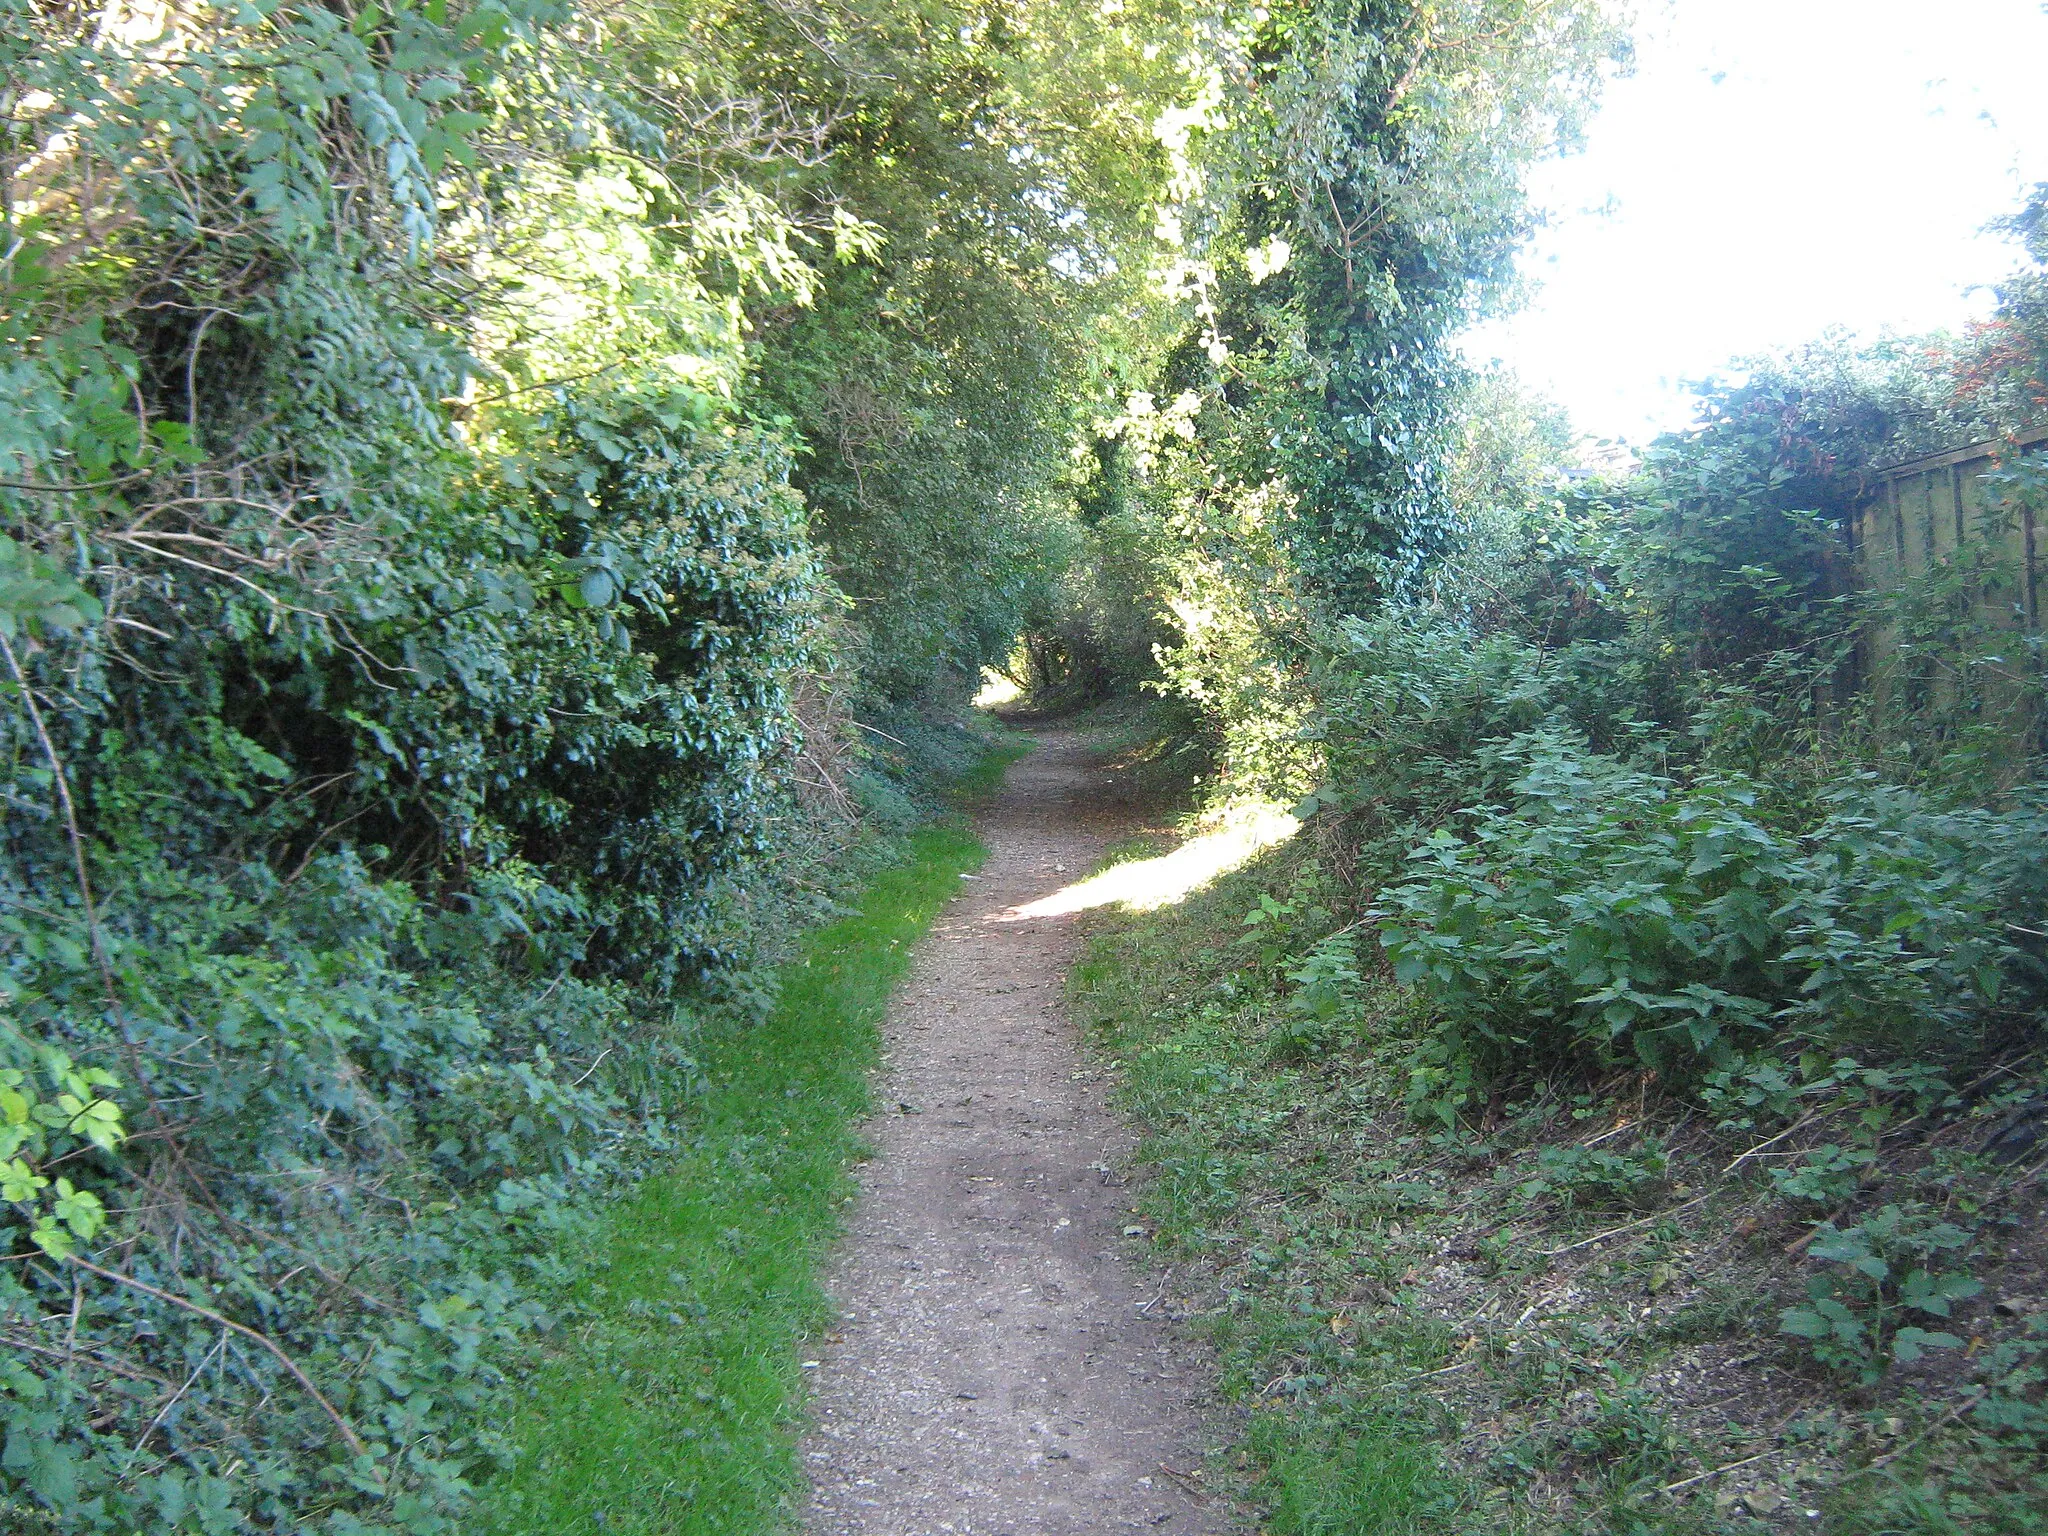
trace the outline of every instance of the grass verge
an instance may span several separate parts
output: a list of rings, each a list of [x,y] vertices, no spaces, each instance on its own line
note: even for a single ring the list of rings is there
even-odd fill
[[[987,748],[979,760],[956,779],[949,789],[949,796],[958,804],[971,805],[991,795],[999,788],[1007,768],[1032,750],[1031,738],[991,718],[983,727]]]
[[[778,1003],[765,1023],[728,1028],[702,1045],[706,1084],[683,1152],[600,1218],[595,1241],[610,1257],[576,1282],[564,1313],[580,1323],[559,1356],[533,1375],[508,1437],[520,1451],[512,1468],[489,1485],[481,1528],[500,1536],[670,1536],[771,1532],[787,1525],[803,1485],[794,1449],[804,1391],[798,1344],[829,1315],[817,1274],[852,1186],[846,1165],[861,1150],[856,1126],[869,1105],[868,1073],[877,1058],[881,1017],[919,937],[986,852],[964,827],[947,823],[912,833],[904,860],[876,877],[850,915],[809,936],[781,971]]]
[[[2039,1153],[2007,1168],[1973,1151],[2004,1123],[2034,1124],[2030,1080],[1952,1105],[1885,1147],[1885,1165],[1803,1204],[1786,1192],[1830,1166],[1873,1110],[1869,1096],[1819,1100],[1783,1135],[1736,1126],[1640,1073],[1544,1083],[1456,1124],[1417,1117],[1407,1094],[1435,1023],[1422,999],[1372,970],[1329,1010],[1302,958],[1334,924],[1310,851],[1291,844],[1160,912],[1105,917],[1071,983],[1084,1021],[1120,1065],[1123,1101],[1144,1128],[1142,1209],[1170,1278],[1163,1308],[1215,1338],[1226,1393],[1248,1411],[1233,1470],[1274,1536],[1978,1536],[2048,1536],[2048,1208]],[[1835,1260],[1813,1240],[1823,1214],[1843,1223],[1876,1209],[1929,1212],[1975,1229],[1966,1252],[1948,1238],[1938,1261],[1976,1287],[1946,1322],[1955,1339],[1859,1381],[1780,1323]]]

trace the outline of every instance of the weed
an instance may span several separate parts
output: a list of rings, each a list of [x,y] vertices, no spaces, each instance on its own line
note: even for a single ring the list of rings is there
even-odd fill
[[[1686,1459],[1686,1446],[1651,1397],[1638,1388],[1614,1392],[1594,1391],[1594,1411],[1567,1435],[1566,1445],[1578,1459],[1598,1466],[1613,1485],[1629,1489],[1650,1480],[1666,1480]]]
[[[1955,1302],[1977,1295],[1983,1287],[1966,1269],[1936,1268],[1941,1256],[1968,1248],[1973,1238],[1969,1231],[1907,1206],[1891,1204],[1846,1229],[1826,1222],[1808,1249],[1812,1256],[1837,1267],[1808,1281],[1808,1303],[1784,1310],[1781,1331],[1808,1339],[1817,1359],[1870,1385],[1883,1378],[1893,1362],[1910,1363],[1928,1349],[1959,1348],[1964,1341],[1953,1334],[1904,1322],[1908,1312],[1936,1319],[1949,1319]]]
[[[1537,1158],[1538,1176],[1519,1186],[1525,1198],[1555,1191],[1568,1204],[1598,1208],[1649,1209],[1662,1200],[1668,1188],[1668,1157],[1661,1142],[1647,1137],[1636,1151],[1629,1153],[1577,1145],[1541,1148]]]
[[[1806,1151],[1799,1163],[1789,1168],[1771,1169],[1770,1176],[1777,1192],[1788,1199],[1808,1200],[1830,1207],[1839,1206],[1854,1193],[1865,1172],[1875,1161],[1875,1153],[1866,1149],[1845,1149],[1833,1144],[1826,1144]]]

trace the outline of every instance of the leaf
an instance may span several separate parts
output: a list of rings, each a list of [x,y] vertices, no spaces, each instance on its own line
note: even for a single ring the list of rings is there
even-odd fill
[[[1834,1325],[1811,1308],[1794,1307],[1786,1309],[1781,1314],[1780,1332],[1812,1339],[1830,1338],[1835,1332]]]
[[[0,633],[10,637],[26,632],[32,639],[48,632],[71,633],[97,621],[104,615],[100,603],[63,569],[38,551],[0,533]]]
[[[1830,1225],[1820,1228],[1821,1236],[1810,1244],[1809,1251],[1814,1257],[1835,1262],[1852,1262],[1870,1255],[1868,1236],[1858,1226],[1839,1232]]]
[[[89,1240],[101,1230],[105,1222],[105,1211],[102,1203],[96,1195],[89,1191],[75,1189],[69,1180],[60,1178],[56,1183],[57,1197],[53,1210],[54,1218],[62,1222],[80,1239]]]
[[[1982,1283],[1966,1273],[1953,1272],[1935,1276],[1924,1270],[1913,1270],[1901,1285],[1899,1295],[1903,1304],[1931,1315],[1945,1318],[1951,1315],[1953,1303],[1979,1294],[1983,1289]]]
[[[41,1189],[48,1187],[49,1180],[36,1173],[22,1160],[14,1158],[0,1164],[0,1199],[18,1204],[33,1200]]]
[[[1902,1363],[1909,1363],[1920,1358],[1926,1349],[1950,1349],[1960,1347],[1963,1341],[1958,1336],[1945,1332],[1932,1332],[1911,1326],[1900,1328],[1893,1338],[1892,1351],[1894,1359]]]

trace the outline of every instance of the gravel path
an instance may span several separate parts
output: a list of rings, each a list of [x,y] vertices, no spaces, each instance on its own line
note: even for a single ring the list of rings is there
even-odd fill
[[[1069,1536],[1137,1530],[1217,1536],[1234,1528],[1222,1507],[1182,1486],[1200,1466],[1207,1376],[1202,1359],[1156,1312],[1163,1284],[1128,1261],[1129,1192],[1117,1171],[1135,1139],[1104,1104],[1103,1083],[1084,1067],[1061,992],[1077,944],[1073,915],[1034,915],[1027,909],[1082,877],[1112,839],[1138,824],[1079,735],[1046,730],[977,823],[991,858],[934,926],[890,1012],[872,1139],[879,1155],[862,1169],[863,1193],[830,1281],[843,1321],[824,1343],[814,1378],[815,1427],[803,1446],[814,1492],[806,1529],[815,1536]]]

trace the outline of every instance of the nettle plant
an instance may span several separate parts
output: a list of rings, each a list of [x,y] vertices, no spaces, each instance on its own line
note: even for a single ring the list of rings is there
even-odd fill
[[[1983,1287],[1964,1267],[1957,1267],[1973,1240],[1971,1232],[1910,1205],[1889,1204],[1846,1229],[1825,1222],[1808,1248],[1811,1256],[1831,1266],[1807,1282],[1808,1300],[1781,1313],[1781,1331],[1809,1340],[1817,1360],[1870,1386],[1883,1379],[1893,1364],[1917,1361],[1927,1350],[1957,1348],[1963,1341],[1953,1333],[1921,1326],[1914,1318],[1948,1320],[1956,1303],[1977,1295]]]
[[[1520,1184],[1519,1193],[1528,1200],[1553,1193],[1567,1205],[1619,1209],[1649,1209],[1665,1197],[1669,1186],[1669,1154],[1661,1138],[1647,1137],[1632,1151],[1575,1145],[1542,1148],[1538,1155],[1536,1175]]]
[[[1381,898],[1382,937],[1399,980],[1423,986],[1444,1005],[1453,1049],[1487,1068],[1529,1057],[1586,1056],[1601,1066],[1638,1065],[1667,1071],[1694,1062],[1723,1065],[1735,1046],[1769,1029],[1773,997],[1787,990],[1780,908],[1794,876],[1794,852],[1757,821],[1750,787],[1730,780],[1684,790],[1585,750],[1560,729],[1548,727],[1516,739],[1506,754],[1522,763],[1514,809],[1468,811],[1464,836],[1441,828],[1411,854],[1411,878]]]
[[[1786,827],[1761,783],[1734,773],[1702,774],[1690,781],[1646,773],[1589,749],[1568,728],[1547,724],[1497,748],[1502,761],[1519,766],[1510,808],[1474,805],[1411,851],[1409,879],[1382,894],[1375,911],[1397,978],[1422,989],[1443,1013],[1435,1044],[1444,1077],[1486,1081],[1548,1063],[1600,1070],[1646,1068],[1678,1081],[1704,1082],[1784,1040],[1849,1044],[1883,1059],[1971,1053],[2025,1015],[2039,986],[2039,964],[2014,943],[2044,875],[2043,812],[2030,803],[2004,811],[1955,810],[1853,777],[1823,798],[1818,819]]]

